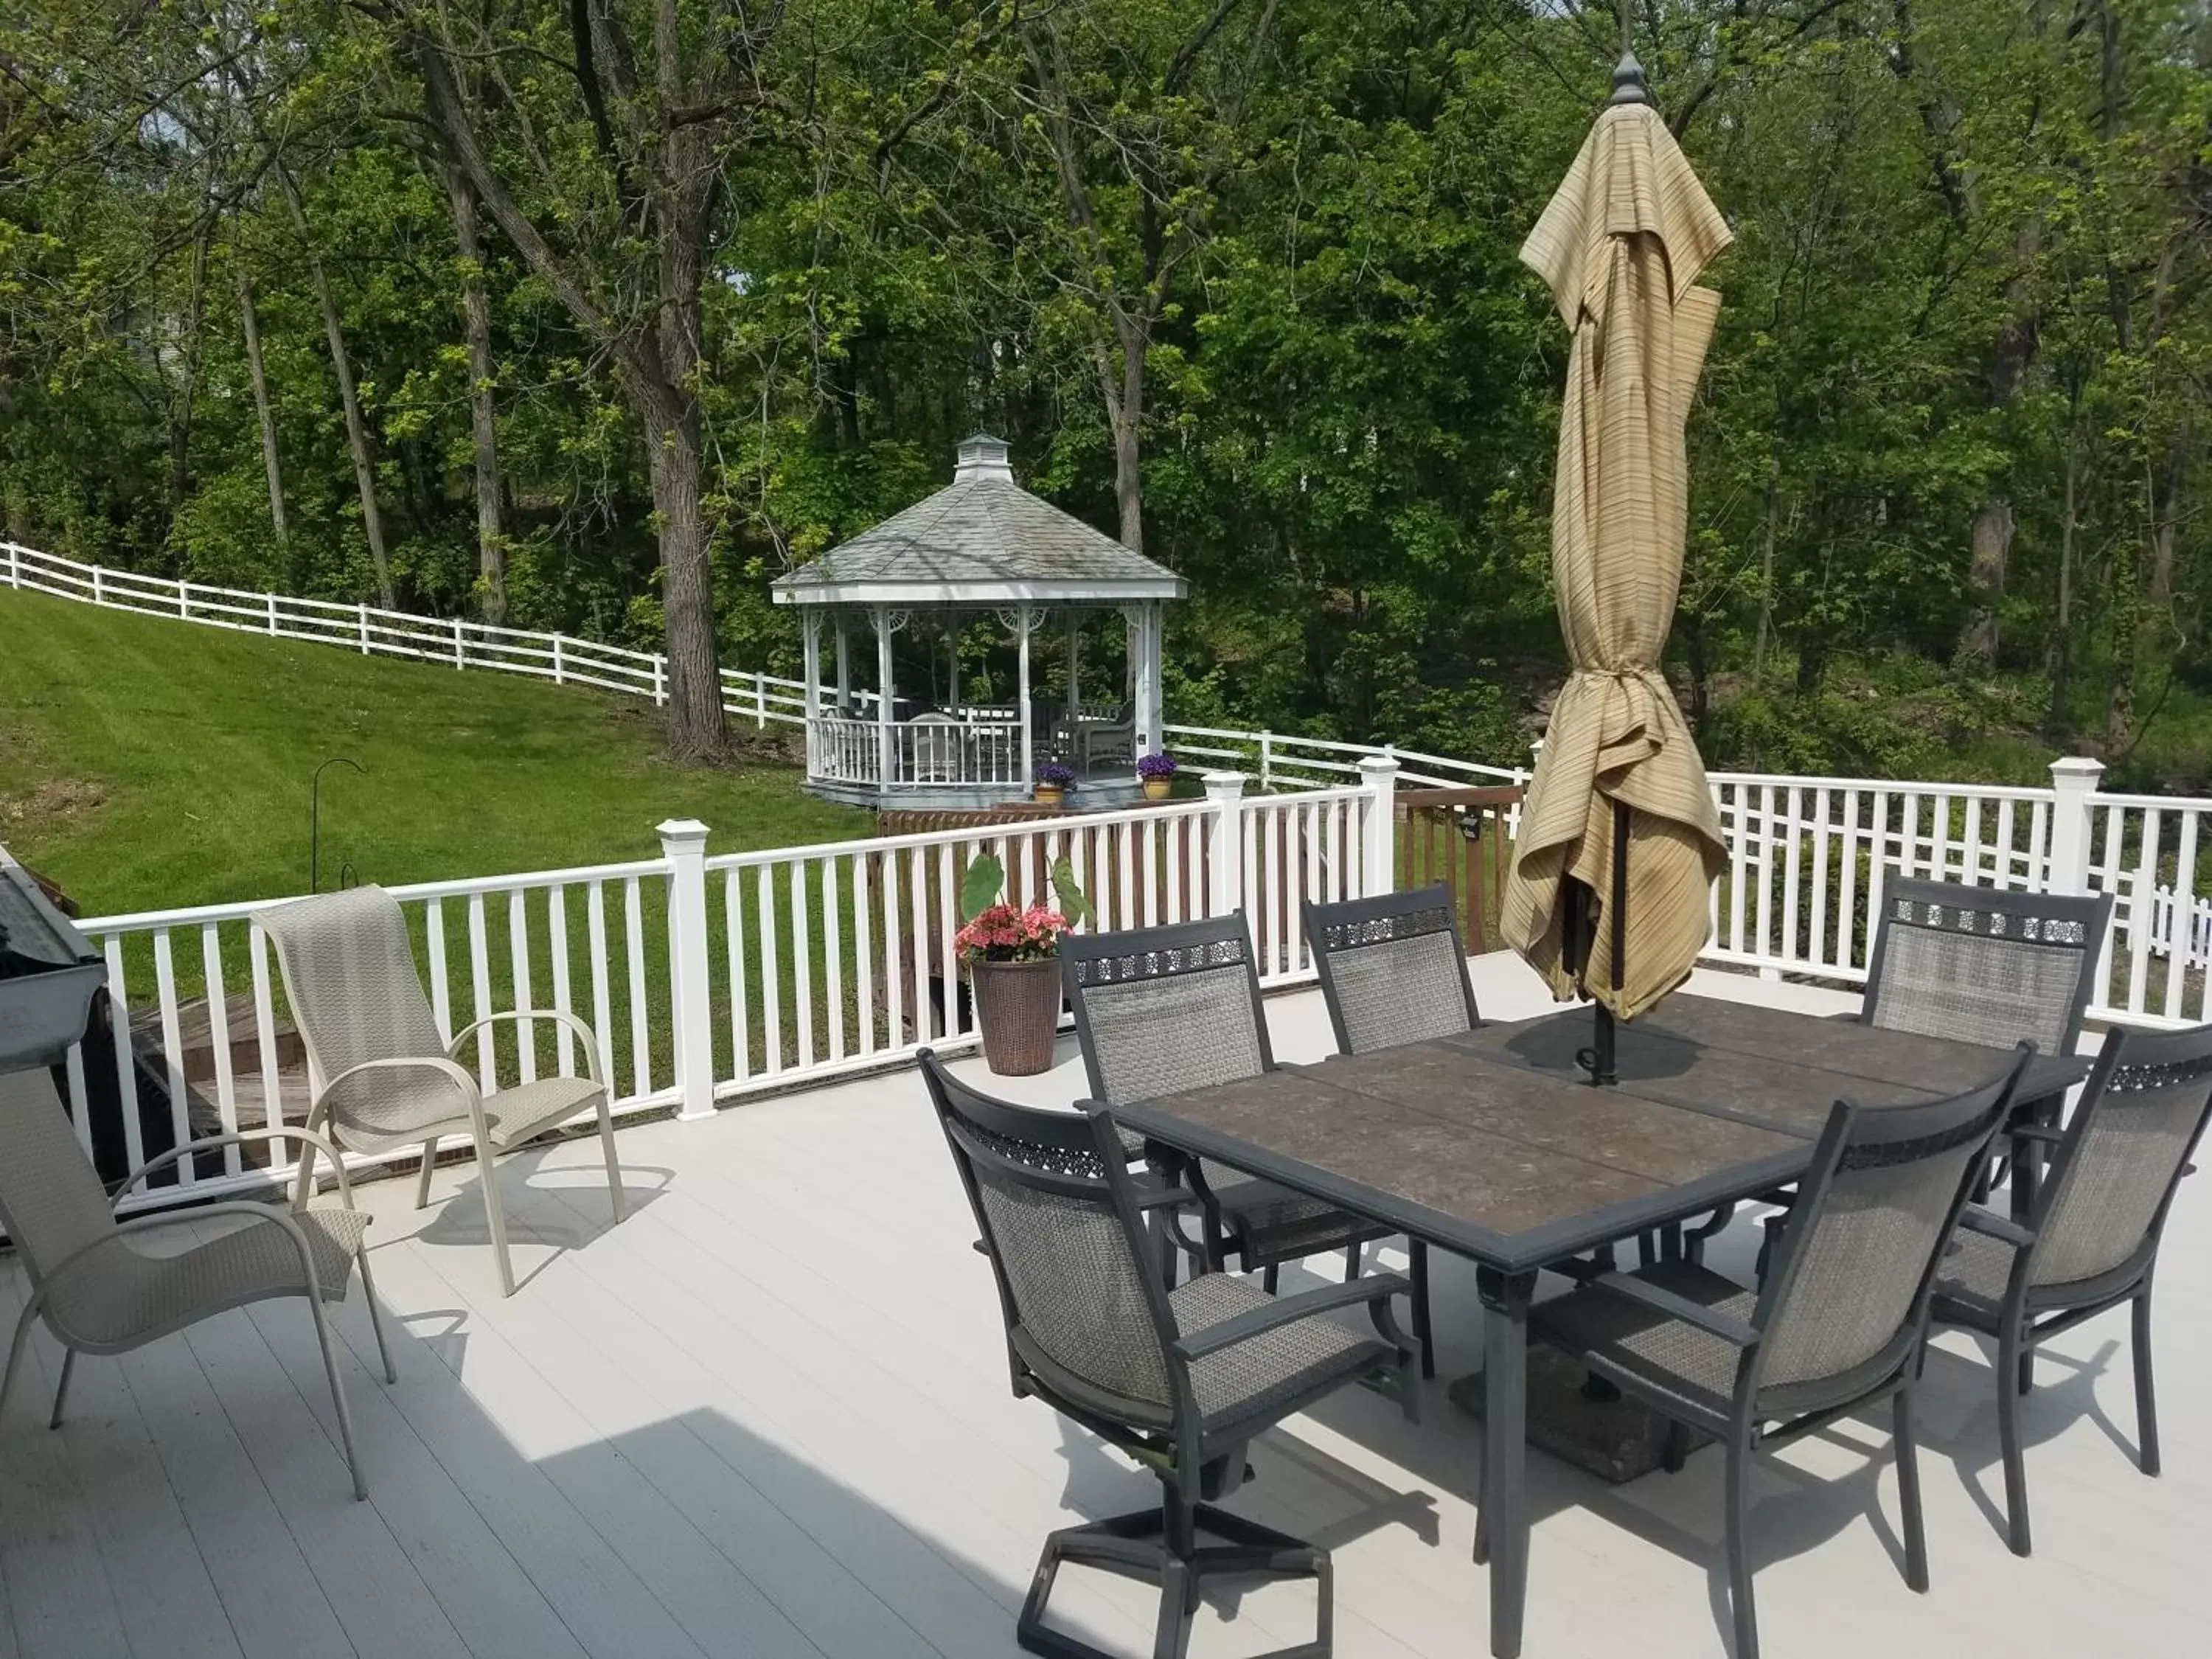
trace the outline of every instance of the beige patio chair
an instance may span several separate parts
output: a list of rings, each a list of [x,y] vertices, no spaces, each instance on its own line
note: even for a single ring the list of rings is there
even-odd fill
[[[323,1303],[343,1299],[357,1261],[387,1382],[396,1381],[363,1243],[370,1217],[353,1208],[349,1181],[333,1146],[309,1131],[283,1127],[215,1136],[161,1155],[131,1173],[115,1202],[150,1176],[195,1152],[254,1141],[289,1139],[301,1143],[301,1165],[311,1171],[318,1151],[333,1163],[341,1208],[228,1201],[119,1221],[59,1102],[50,1072],[40,1069],[0,1074],[0,1215],[27,1269],[32,1291],[17,1322],[0,1387],[3,1412],[33,1323],[41,1320],[65,1350],[49,1423],[59,1428],[76,1356],[125,1353],[229,1310],[275,1297],[302,1297],[311,1310],[357,1499],[368,1496]]]
[[[501,1011],[486,1016],[444,1041],[415,965],[404,920],[397,901],[380,887],[365,886],[292,902],[254,913],[252,919],[275,944],[294,1019],[307,1050],[313,1100],[307,1123],[348,1151],[371,1154],[418,1143],[422,1150],[416,1207],[427,1204],[431,1170],[441,1138],[465,1135],[474,1148],[489,1231],[505,1293],[515,1289],[494,1158],[595,1109],[616,1221],[625,1218],[626,1206],[598,1041],[589,1026],[570,1012],[543,1009]],[[581,1046],[586,1076],[553,1076],[486,1093],[454,1057],[469,1040],[495,1021],[551,1020],[573,1030]]]

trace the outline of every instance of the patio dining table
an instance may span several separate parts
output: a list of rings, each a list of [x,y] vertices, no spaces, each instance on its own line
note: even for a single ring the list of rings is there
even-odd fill
[[[1539,1271],[1589,1250],[1771,1192],[1802,1175],[1830,1107],[1840,1097],[1891,1103],[1935,1097],[1986,1080],[2004,1061],[1989,1048],[1679,994],[1620,1032],[1618,1085],[1601,1089],[1584,1082],[1573,1054],[1589,1040],[1589,1013],[1579,1009],[1355,1057],[1340,1057],[1116,1109],[1116,1115],[1170,1154],[1212,1158],[1357,1212],[1474,1263],[1484,1324],[1484,1480],[1476,1553],[1491,1568],[1490,1652],[1510,1659],[1521,1652],[1528,1540],[1524,1492],[1528,1311]],[[2059,1098],[2087,1069],[2071,1057],[2037,1057],[2018,1093],[2027,1103]]]

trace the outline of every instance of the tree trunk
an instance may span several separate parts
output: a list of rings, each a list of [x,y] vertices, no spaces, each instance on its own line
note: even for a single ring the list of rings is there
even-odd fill
[[[1979,607],[1968,629],[1963,646],[1967,654],[1994,664],[1999,644],[1999,609],[2005,588],[2010,549],[2016,525],[2010,501],[1999,495],[1987,501],[1976,513],[1970,534],[1970,580],[1979,599]]]
[[[1766,496],[1765,513],[1761,551],[1759,605],[1755,635],[1753,677],[1754,684],[1763,684],[1772,623],[1774,570],[1779,511],[1778,467],[1771,476]]]
[[[215,220],[210,214],[194,241],[188,302],[185,321],[179,386],[171,417],[167,504],[172,531],[186,496],[189,483],[190,441],[201,354],[208,260]]]
[[[1141,425],[1143,417],[1146,331],[1132,319],[1121,315],[1117,306],[1112,322],[1115,338],[1098,340],[1096,360],[1115,453],[1116,501],[1119,517],[1119,539],[1130,551],[1143,552],[1141,471]]]
[[[2079,453],[2078,434],[2069,426],[2063,478],[2063,504],[2059,554],[2058,586],[2050,666],[2051,694],[2045,724],[2045,740],[2056,747],[2067,730],[2072,635],[2073,582],[2078,522]]]
[[[304,210],[288,171],[280,163],[276,172],[295,227],[299,233],[324,323],[328,348],[339,390],[366,535],[373,561],[380,605],[388,610],[396,608],[396,599],[376,490],[374,461],[343,331],[342,321],[323,262],[312,240]]]
[[[235,275],[245,349],[258,416],[272,525],[280,557],[285,563],[284,579],[289,582],[297,574],[289,568],[290,545],[279,447],[258,329],[252,281],[246,270],[241,254]]]
[[[668,678],[669,749],[672,759],[690,763],[724,758],[728,746],[717,658],[710,558],[702,497],[702,464],[696,398],[682,389],[641,388],[633,398],[645,426],[661,563]]]
[[[462,264],[462,306],[469,356],[479,561],[479,608],[483,621],[493,625],[504,624],[507,616],[503,494],[497,451],[490,307],[477,229],[476,200],[464,169],[449,163],[444,169],[456,229],[457,248]]]

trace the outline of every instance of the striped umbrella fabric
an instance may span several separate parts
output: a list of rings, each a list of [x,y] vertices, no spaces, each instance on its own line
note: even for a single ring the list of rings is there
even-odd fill
[[[1552,541],[1553,585],[1572,672],[1558,696],[1523,811],[1502,915],[1504,935],[1565,1000],[1578,992],[1565,937],[1570,877],[1610,904],[1615,801],[1630,807],[1623,981],[1614,989],[1611,925],[1601,924],[1583,984],[1621,1018],[1633,1018],[1685,979],[1709,935],[1709,887],[1724,866],[1725,848],[1700,756],[1658,664],[1677,604],[1688,517],[1685,425],[1720,301],[1693,280],[1732,236],[1664,123],[1644,98],[1640,70],[1625,58],[1613,94],[1519,255],[1547,283],[1573,336],[1557,455]]]

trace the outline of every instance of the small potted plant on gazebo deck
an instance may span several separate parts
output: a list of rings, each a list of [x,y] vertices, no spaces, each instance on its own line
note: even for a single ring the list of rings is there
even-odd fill
[[[1075,774],[1070,767],[1057,760],[1048,760],[1037,765],[1033,775],[1033,797],[1041,805],[1059,806],[1066,790],[1074,782]]]
[[[1059,939],[1088,915],[1088,905],[1066,858],[1054,864],[1049,873],[1060,908],[1040,903],[1025,907],[1001,901],[1004,868],[996,858],[987,854],[969,864],[962,886],[963,924],[953,944],[969,970],[986,1063],[995,1075],[1032,1075],[1050,1068],[1063,994],[1056,955]]]
[[[1144,755],[1136,763],[1145,799],[1156,801],[1166,799],[1170,795],[1174,778],[1178,769],[1178,764],[1172,756],[1164,750]]]

